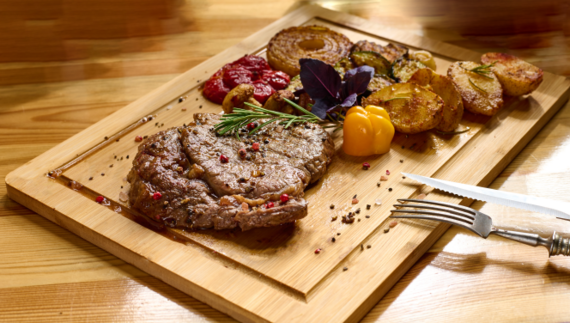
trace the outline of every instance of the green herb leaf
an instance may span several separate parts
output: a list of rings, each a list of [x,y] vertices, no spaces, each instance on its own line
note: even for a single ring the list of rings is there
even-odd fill
[[[490,64],[482,65],[481,65],[471,69],[464,68],[460,63],[460,67],[466,70],[467,71],[475,73],[488,79],[494,79],[491,77],[487,75],[493,72],[489,69],[495,65],[496,61]]]
[[[472,86],[473,86],[480,91],[485,92],[483,93],[488,93],[488,92],[478,86],[469,78],[468,79],[468,80]]]

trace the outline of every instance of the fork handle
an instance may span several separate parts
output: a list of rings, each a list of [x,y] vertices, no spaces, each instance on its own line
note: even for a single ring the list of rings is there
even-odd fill
[[[490,232],[505,238],[527,244],[527,245],[536,246],[540,245],[546,247],[549,251],[549,256],[554,256],[559,255],[570,256],[570,240],[568,237],[564,237],[560,235],[556,232],[553,233],[552,237],[548,238],[544,238],[538,235],[538,234],[521,232],[504,230],[500,229],[496,229]]]

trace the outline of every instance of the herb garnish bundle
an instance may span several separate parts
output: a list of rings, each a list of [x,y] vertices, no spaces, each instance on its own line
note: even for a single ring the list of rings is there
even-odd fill
[[[489,79],[493,79],[492,77],[488,76],[492,71],[489,69],[495,65],[496,61],[490,64],[482,65],[475,67],[471,69],[464,68],[462,65],[460,65],[462,68],[470,72],[472,72]]]
[[[254,110],[248,110],[235,108],[233,113],[227,114],[221,116],[221,122],[215,125],[214,129],[219,135],[234,134],[239,141],[239,131],[247,125],[261,119],[269,119],[247,133],[250,135],[255,133],[268,124],[275,122],[279,122],[280,125],[284,125],[285,129],[296,123],[318,123],[322,121],[320,118],[297,104],[287,99],[283,99],[288,103],[295,108],[304,114],[299,116],[281,112],[269,110],[246,102],[244,104],[252,108]]]

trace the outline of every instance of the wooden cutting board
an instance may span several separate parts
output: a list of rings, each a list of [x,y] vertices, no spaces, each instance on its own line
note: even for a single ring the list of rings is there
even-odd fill
[[[138,145],[133,138],[191,122],[194,112],[221,112],[221,107],[202,98],[199,87],[217,68],[246,54],[264,55],[266,43],[276,33],[286,27],[313,24],[325,25],[348,36],[354,42],[365,39],[379,43],[396,42],[414,49],[426,49],[434,54],[440,75],[445,74],[449,65],[456,60],[479,61],[480,54],[457,47],[417,36],[385,29],[363,19],[315,6],[307,6],[291,13],[233,47],[219,54],[71,138],[8,175],[6,181],[10,197],[72,232],[213,307],[242,321],[315,322],[356,321],[366,313],[437,239],[448,227],[425,221],[401,221],[387,233],[389,211],[397,198],[407,198],[429,190],[401,176],[402,171],[478,185],[488,185],[565,102],[568,96],[570,83],[566,78],[545,72],[543,84],[529,97],[507,99],[504,107],[493,119],[466,113],[460,128],[469,127],[469,131],[459,135],[447,136],[429,132],[411,136],[396,135],[389,154],[362,158],[352,157],[342,153],[342,134],[334,134],[337,152],[326,176],[308,189],[309,215],[294,225],[248,231],[211,231],[187,232],[180,230],[158,232],[135,220],[136,215],[119,196],[130,189],[125,180]],[[427,198],[469,205],[470,201],[433,192]],[[359,209],[357,220],[352,224],[341,224],[341,215]],[[110,201],[109,207],[93,201],[100,194]],[[73,180],[84,186],[80,191],[72,190],[67,184]],[[46,173],[58,169],[63,171],[57,179],[49,178]],[[379,178],[388,172],[389,180],[378,186]],[[372,165],[366,172],[361,166],[364,160]],[[354,194],[360,201],[355,206],[351,202]]]

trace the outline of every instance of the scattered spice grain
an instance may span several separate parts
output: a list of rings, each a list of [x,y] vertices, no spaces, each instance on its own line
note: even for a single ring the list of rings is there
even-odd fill
[[[370,210],[371,209],[371,205],[369,204],[367,204],[366,207],[367,210]]]
[[[330,207],[330,209],[334,209],[335,208],[334,204],[331,204]]]
[[[388,191],[391,192],[392,190],[392,188],[388,188]]]
[[[348,267],[344,267],[343,270],[343,271],[347,271],[348,269]]]
[[[384,231],[384,233],[388,233],[390,230],[390,228],[385,228]]]
[[[389,226],[390,228],[394,228],[398,223],[399,222],[394,221],[390,223]]]
[[[314,252],[315,254],[319,254],[320,253],[322,249],[321,248],[317,248]]]

